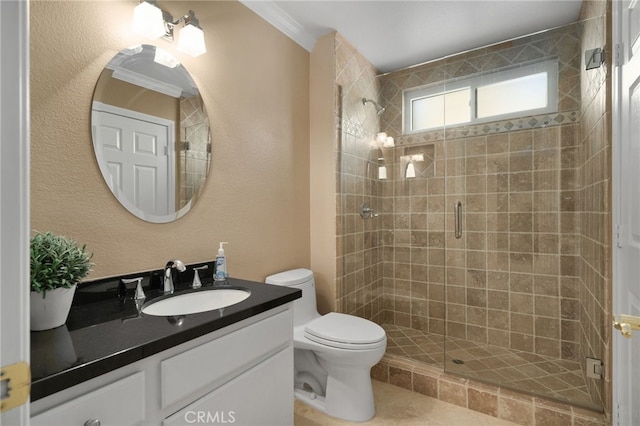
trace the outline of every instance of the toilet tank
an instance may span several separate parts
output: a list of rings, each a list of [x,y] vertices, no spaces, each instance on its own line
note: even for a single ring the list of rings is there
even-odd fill
[[[302,291],[302,298],[294,300],[294,327],[306,324],[313,319],[320,316],[317,311],[315,286],[313,272],[307,269],[296,269],[278,273],[267,277],[265,281],[268,284],[278,285],[301,289]]]

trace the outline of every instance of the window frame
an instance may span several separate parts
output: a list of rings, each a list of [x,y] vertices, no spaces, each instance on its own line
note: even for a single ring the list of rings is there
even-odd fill
[[[504,68],[487,73],[477,74],[443,83],[437,83],[405,89],[403,93],[403,134],[412,134],[426,132],[446,128],[453,128],[462,126],[471,125],[542,114],[558,112],[558,86],[559,62],[557,58],[553,58],[531,63],[523,64],[516,67]],[[484,86],[545,72],[547,76],[547,107],[517,111],[480,118],[477,117],[477,89]],[[415,130],[412,129],[412,102],[418,99],[442,95],[462,89],[467,87],[470,89],[470,106],[471,116],[468,122],[440,126]]]

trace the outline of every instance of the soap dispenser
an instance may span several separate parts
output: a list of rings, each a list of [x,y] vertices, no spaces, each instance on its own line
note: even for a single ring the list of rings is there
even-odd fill
[[[226,258],[223,246],[224,244],[228,244],[228,242],[220,242],[218,251],[215,262],[215,266],[214,281],[225,281],[228,276],[226,262]]]

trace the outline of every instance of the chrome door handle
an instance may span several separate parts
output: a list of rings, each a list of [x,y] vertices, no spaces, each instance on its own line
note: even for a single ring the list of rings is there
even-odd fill
[[[455,224],[455,238],[459,240],[462,236],[462,204],[459,200],[454,204]]]

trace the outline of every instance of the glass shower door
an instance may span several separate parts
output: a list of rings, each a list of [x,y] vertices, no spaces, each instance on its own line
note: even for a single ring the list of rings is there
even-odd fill
[[[586,191],[581,180],[591,180],[589,153],[581,140],[581,120],[589,120],[581,104],[581,46],[593,23],[578,23],[464,55],[448,63],[449,68],[461,72],[445,84],[445,91],[457,89],[463,82],[471,88],[469,102],[471,113],[469,124],[454,123],[445,129],[446,205],[446,310],[445,371],[519,391],[594,409],[600,409],[603,381],[585,376],[590,348],[580,344],[589,339],[595,340],[597,331],[584,329],[595,306],[588,289],[593,259],[587,259],[598,235],[585,236],[602,216],[580,211],[592,201],[579,198]],[[528,71],[546,82],[536,88],[546,93],[531,95],[532,100],[546,98],[558,111],[537,110],[536,105],[510,101],[526,96],[519,91],[536,86],[521,75]],[[500,90],[492,90],[501,83],[516,93],[501,99]],[[595,201],[603,196],[593,186],[592,196]],[[499,111],[495,117],[488,117],[480,111]],[[490,101],[491,108],[481,108]]]

